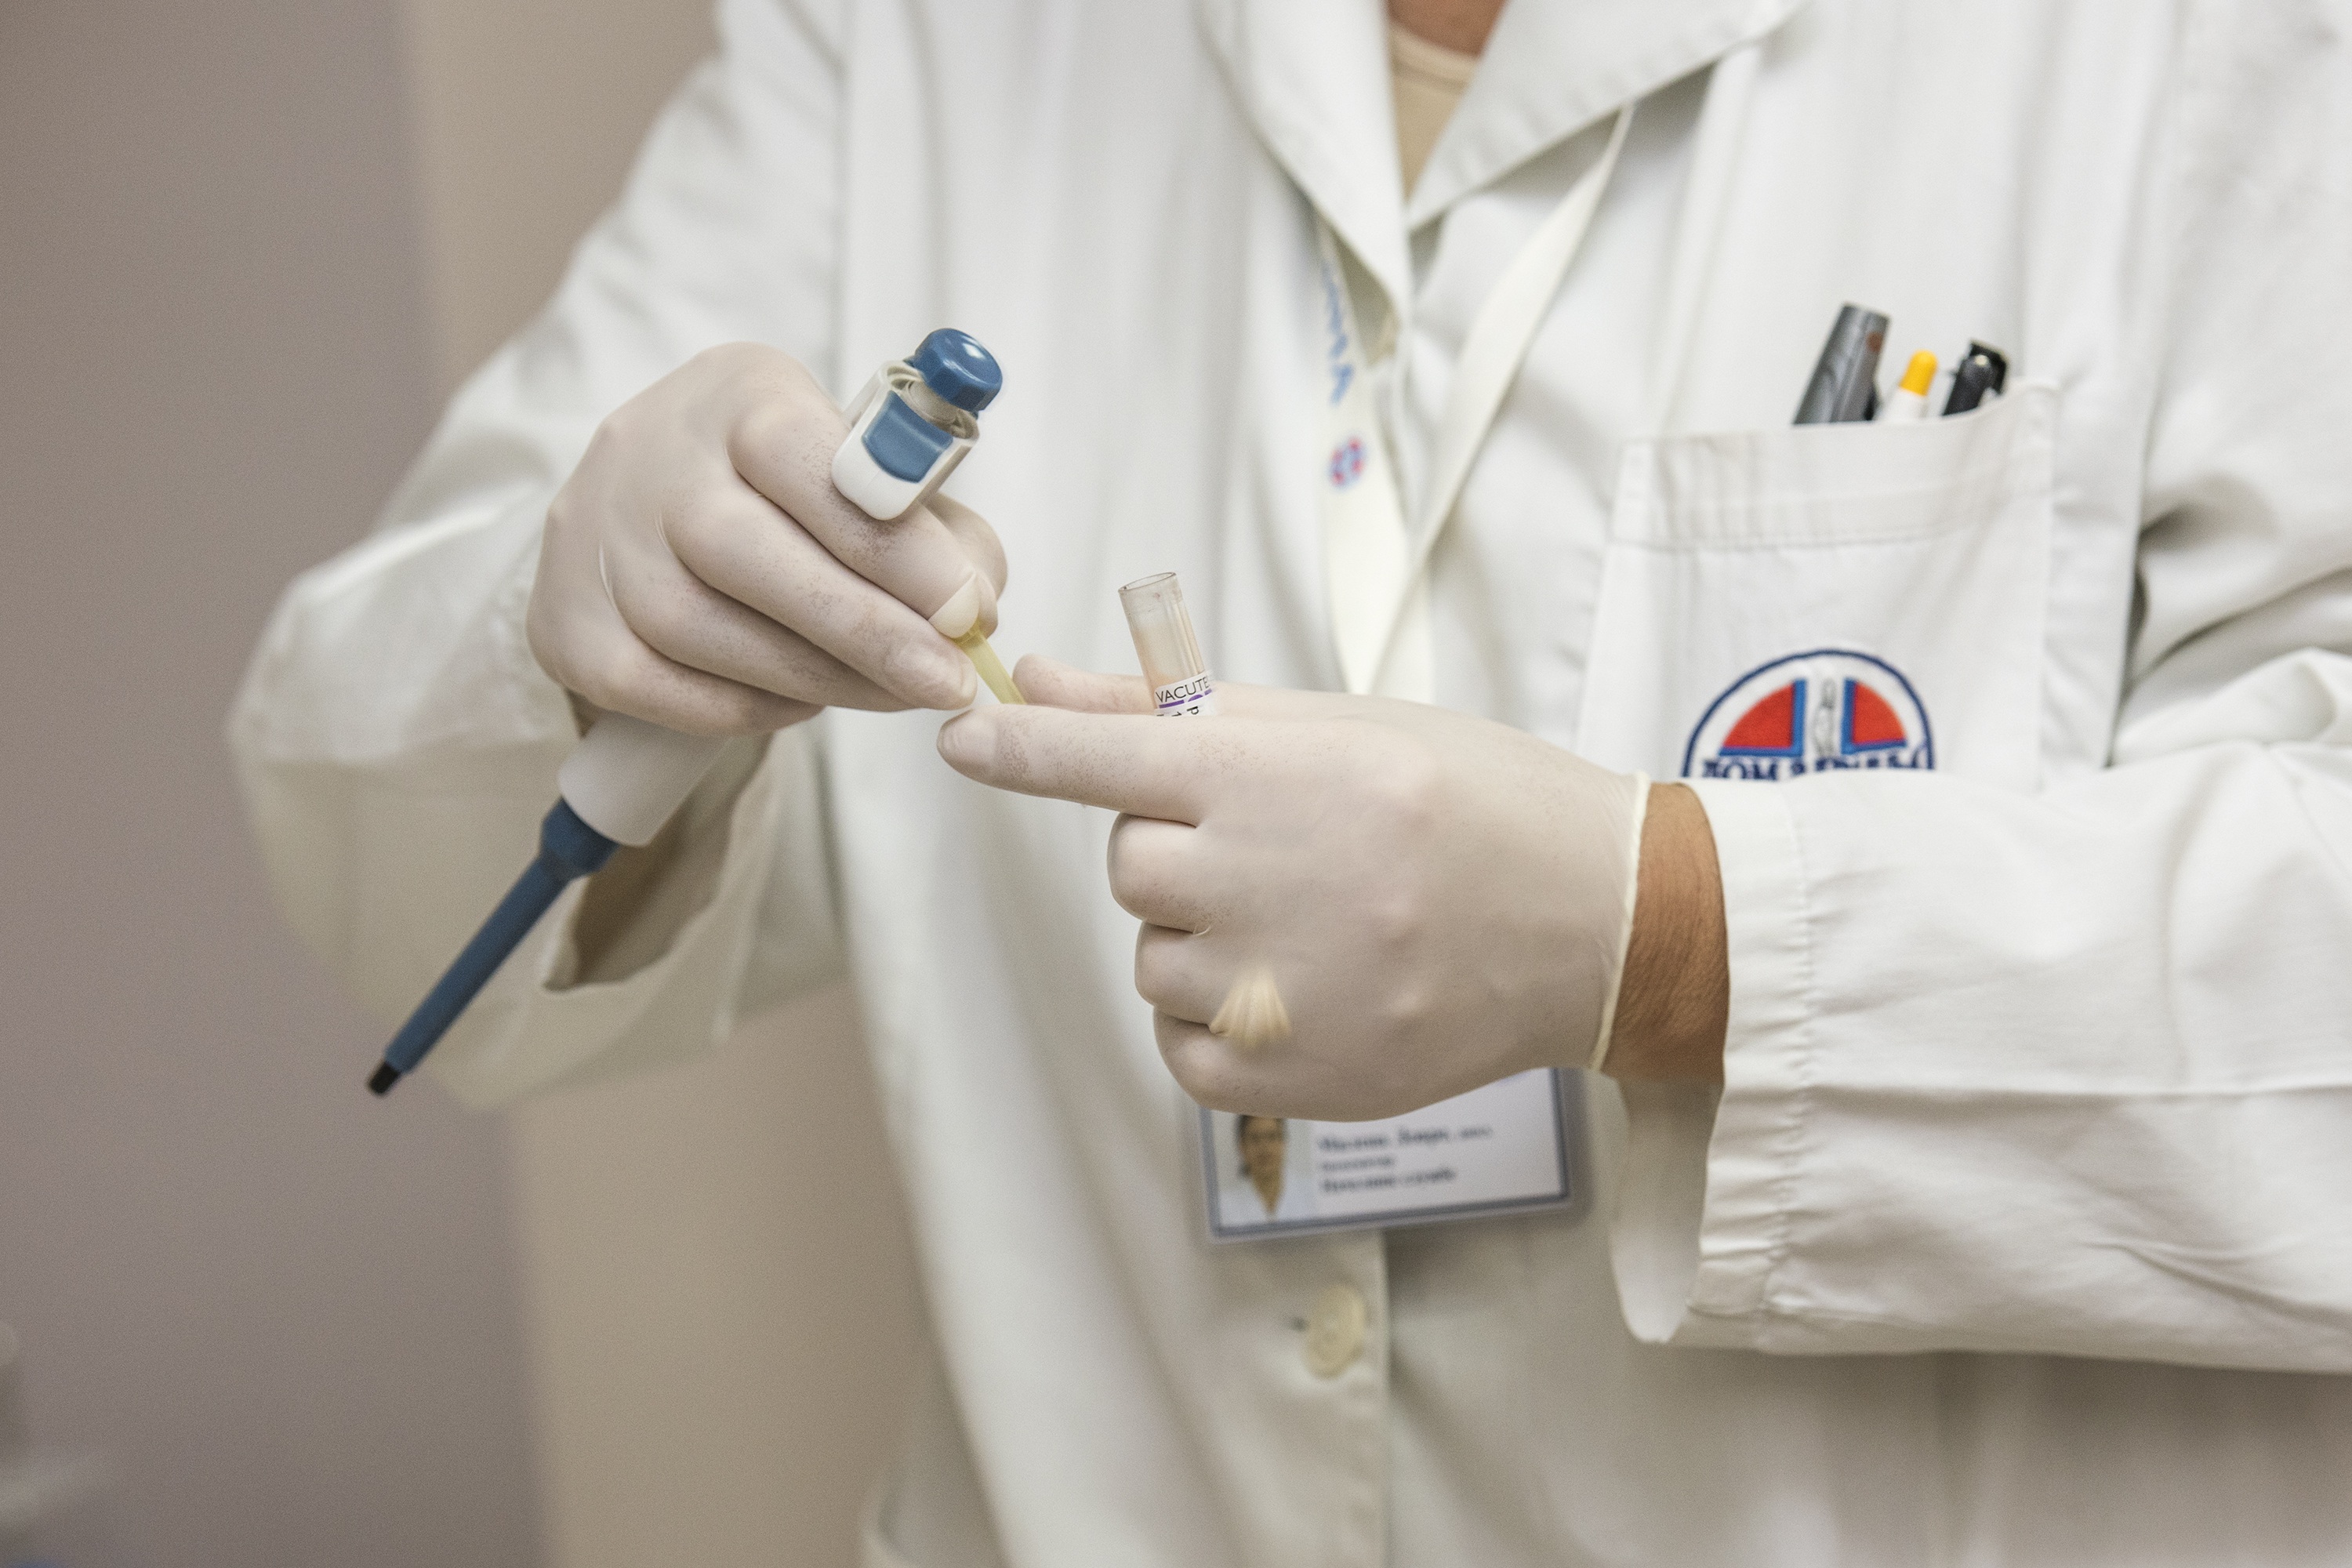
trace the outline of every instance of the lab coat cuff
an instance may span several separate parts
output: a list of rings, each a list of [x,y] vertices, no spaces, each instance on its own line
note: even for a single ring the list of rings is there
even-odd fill
[[[569,1087],[693,1058],[719,1046],[735,1028],[739,998],[782,816],[803,747],[771,746],[768,756],[727,809],[729,850],[710,898],[686,919],[660,954],[619,981],[573,983],[571,931],[586,883],[575,883],[484,990],[425,1066],[425,1071],[471,1110],[493,1108],[554,1087]]]
[[[1724,1086],[1626,1085],[1627,1142],[1610,1239],[1629,1330],[1644,1342],[1753,1348],[1764,1335],[1775,1269],[1787,1250],[1790,1197],[1801,1155],[1805,1089],[1811,1067],[1810,917],[1800,842],[1782,790],[1775,786],[1728,781],[1691,784],[1708,816],[1723,879],[1730,979]]]

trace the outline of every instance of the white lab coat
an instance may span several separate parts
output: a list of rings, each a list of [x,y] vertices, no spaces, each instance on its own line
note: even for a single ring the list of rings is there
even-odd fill
[[[601,981],[578,984],[562,921],[551,921],[435,1060],[436,1076],[475,1104],[709,1047],[738,1016],[841,970],[856,977],[933,1310],[947,1393],[874,1512],[870,1563],[1048,1565],[2343,1563],[2352,1549],[2352,102],[2346,9],[2312,1],[1515,0],[1409,206],[1400,202],[1373,0],[726,1],[723,56],[688,84],[549,309],[465,389],[377,534],[290,589],[259,649],[232,727],[260,837],[293,920],[387,1019],[411,1004],[524,859],[572,724],[520,630],[543,506],[604,413],[703,344],[750,337],[790,349],[845,390],[939,323],[972,331],[1002,358],[1009,386],[955,489],[995,522],[1013,564],[1000,647],[1130,668],[1116,585],[1176,568],[1223,676],[1336,687],[1318,542],[1318,209],[1395,305],[1390,418],[1410,493],[1471,313],[1629,100],[1641,103],[1622,164],[1433,562],[1438,697],[1622,765],[1676,776],[1704,714],[1759,666],[1825,647],[1880,659],[1916,699],[1894,721],[1934,728],[1934,768],[1700,785],[1724,863],[1734,978],[1722,1101],[1594,1089],[1582,1214],[1211,1249],[1188,1108],[1159,1064],[1103,868],[1105,814],[982,790],[936,760],[932,715],[835,714],[779,739],[747,787],[696,803],[710,878],[647,914]],[[1787,427],[1831,316],[1849,298],[1892,314],[1891,356],[1984,338],[2011,355],[2011,397],[1975,418],[1917,427]],[[1302,1321],[1334,1282],[1370,1303],[1362,1351],[1328,1380],[1301,1359]]]

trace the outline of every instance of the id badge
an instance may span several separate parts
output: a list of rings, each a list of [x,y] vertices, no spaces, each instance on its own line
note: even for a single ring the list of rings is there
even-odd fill
[[[1199,1111],[1210,1237],[1220,1242],[1362,1228],[1383,1228],[1567,1206],[1576,1195],[1572,1128],[1581,1124],[1579,1076],[1546,1068],[1521,1073],[1399,1117],[1363,1121],[1320,1121]]]

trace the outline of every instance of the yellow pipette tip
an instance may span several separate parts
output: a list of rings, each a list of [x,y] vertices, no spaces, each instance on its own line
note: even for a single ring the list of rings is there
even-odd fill
[[[981,678],[1000,702],[1013,705],[1024,705],[1025,701],[1011,675],[982,633],[976,626],[955,642],[965,652]]]
[[[1911,357],[1900,384],[1900,390],[1924,396],[1931,387],[1937,369],[1937,358],[1932,352],[1919,351]]]

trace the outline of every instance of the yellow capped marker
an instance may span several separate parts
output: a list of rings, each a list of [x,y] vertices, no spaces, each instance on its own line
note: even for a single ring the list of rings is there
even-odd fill
[[[1879,417],[1885,423],[1924,421],[1927,412],[1927,394],[1934,381],[1937,367],[1937,355],[1921,350],[1912,356],[1896,392],[1888,399]]]

